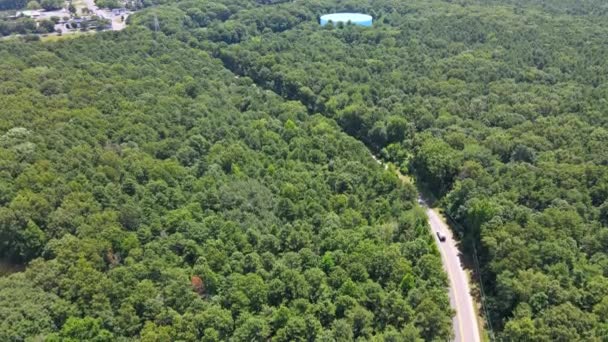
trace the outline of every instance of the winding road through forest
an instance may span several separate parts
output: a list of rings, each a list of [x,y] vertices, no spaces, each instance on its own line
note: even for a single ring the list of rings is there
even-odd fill
[[[481,342],[480,332],[478,325],[477,315],[474,309],[474,301],[470,291],[469,278],[461,260],[461,254],[452,232],[442,218],[435,209],[429,207],[423,199],[419,198],[418,202],[425,209],[429,225],[441,255],[442,263],[449,280],[449,295],[451,307],[456,313],[452,319],[454,332],[454,342]],[[437,232],[446,237],[444,242],[439,240]],[[373,159],[380,164],[384,164],[378,159],[372,155]],[[399,178],[403,180],[405,178],[398,173]],[[385,168],[388,168],[385,163]]]

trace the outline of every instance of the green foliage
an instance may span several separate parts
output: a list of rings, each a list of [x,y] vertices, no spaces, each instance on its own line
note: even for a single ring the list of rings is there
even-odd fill
[[[440,198],[447,214],[459,224],[467,253],[478,252],[492,322],[502,340],[600,340],[606,336],[606,326],[598,312],[606,292],[607,260],[608,184],[606,92],[606,7],[602,1],[479,0],[447,1],[321,1],[312,3],[296,2],[272,6],[241,4],[230,7],[232,15],[208,20],[194,10],[172,21],[166,33],[179,32],[176,36],[220,58],[227,68],[288,99],[302,101],[309,113],[320,113],[338,123],[342,129],[424,183]],[[346,311],[355,305],[349,300],[361,295],[349,284],[333,279],[345,292],[336,308],[337,319],[326,335],[338,339],[355,339],[354,331],[347,331]],[[373,29],[354,26],[319,27],[317,17],[330,11],[368,12],[374,16]],[[331,275],[345,273],[359,279],[364,274],[358,266],[340,268],[338,254],[324,254],[321,269]],[[332,198],[334,211],[346,213],[350,180],[337,178],[334,183],[340,193]],[[410,232],[417,227],[415,215],[409,214],[396,228],[405,230],[408,251],[425,251]],[[421,337],[429,339],[430,313],[438,311],[427,301],[421,307],[426,313],[415,323]],[[294,218],[298,212],[290,199],[279,202],[283,214]],[[382,283],[390,271],[367,266],[368,275]],[[438,268],[430,261],[413,267],[420,274],[432,273]],[[409,296],[410,281],[405,270],[396,281]],[[137,19],[149,25],[149,11]],[[333,246],[346,245],[338,236]]]
[[[439,257],[431,246],[423,212],[414,208],[415,191],[372,162],[361,144],[340,132],[340,128],[427,184],[462,230],[466,251],[477,250],[492,322],[501,340],[593,341],[605,338],[608,259],[608,185],[606,59],[606,6],[600,1],[475,0],[302,2],[192,0],[129,2],[131,8],[160,5],[132,16],[130,30],[47,45],[7,42],[0,46],[3,110],[0,126],[0,256],[21,262],[33,260],[25,272],[1,280],[2,307],[24,298],[22,311],[0,311],[2,339],[46,338],[119,338],[149,340],[444,340],[450,338],[450,313]],[[329,11],[362,11],[374,15],[374,28],[352,26],[319,27],[317,17]],[[38,32],[32,20],[0,22],[1,34]],[[32,292],[31,300],[18,289],[22,283]],[[15,8],[12,2],[0,2],[0,8]],[[193,275],[203,283],[194,287]]]
[[[0,10],[4,10],[19,9],[25,8],[28,1],[26,0],[0,0]]]
[[[450,310],[439,256],[433,248],[424,222],[414,210],[415,192],[374,162],[363,144],[343,133],[334,121],[319,115],[308,115],[305,106],[262,89],[246,77],[237,77],[208,53],[172,37],[137,26],[118,33],[109,32],[50,44],[8,41],[0,45],[0,58],[11,66],[0,68],[3,112],[0,129],[0,258],[27,264],[26,270],[0,279],[0,340],[99,341],[130,340],[153,341],[310,341],[333,337],[369,339],[386,334],[398,340],[402,336],[443,340],[450,337]],[[236,9],[228,4],[207,7],[211,22],[227,18]],[[403,120],[393,119],[391,128],[407,125]],[[175,34],[184,33],[183,28],[175,26]],[[424,318],[423,311],[439,317]],[[140,23],[148,26],[145,12]],[[418,240],[420,248],[407,245]],[[429,309],[426,300],[436,303]]]
[[[18,34],[25,34],[36,33],[40,32],[34,19],[26,18],[16,18],[18,19],[8,21],[6,20],[0,20],[0,35],[5,36],[15,33]]]
[[[26,8],[29,10],[37,10],[42,8],[39,2],[35,0],[33,0],[28,2]]]
[[[117,0],[96,0],[95,3],[98,7],[103,8],[111,8],[109,9],[116,8],[120,8],[125,6],[119,1]]]
[[[48,10],[53,10],[60,9],[63,7],[64,3],[64,1],[58,0],[41,0],[40,4],[43,9]]]
[[[99,319],[95,319],[90,317],[86,317],[82,319],[71,317],[65,322],[59,334],[53,334],[48,337],[49,341],[57,340],[58,341],[96,341],[94,342],[112,341],[114,336],[108,331],[101,328],[101,324]]]

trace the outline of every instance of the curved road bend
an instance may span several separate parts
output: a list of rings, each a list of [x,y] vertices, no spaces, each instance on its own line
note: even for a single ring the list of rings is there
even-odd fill
[[[456,311],[456,315],[452,318],[456,342],[481,342],[479,331],[477,317],[474,307],[474,302],[472,298],[467,274],[460,262],[459,251],[454,238],[452,232],[437,213],[420,200],[422,208],[425,208],[429,224],[441,255],[443,265],[449,279],[449,295],[452,308]],[[437,232],[446,237],[445,242],[440,242],[437,236]]]
[[[449,295],[451,307],[457,314],[452,318],[455,337],[454,342],[481,342],[478,325],[477,316],[474,309],[474,302],[472,298],[467,274],[460,262],[460,252],[452,233],[448,226],[444,223],[443,219],[420,198],[418,202],[426,211],[430,228],[437,245],[440,252],[443,266],[448,276],[449,282]],[[445,242],[440,242],[437,235],[437,232],[446,237]],[[372,158],[378,163],[382,165],[383,163],[372,154]],[[388,165],[384,164],[385,169],[388,169]]]

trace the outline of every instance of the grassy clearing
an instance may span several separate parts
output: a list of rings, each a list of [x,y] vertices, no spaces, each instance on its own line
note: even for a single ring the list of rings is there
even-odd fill
[[[88,31],[84,32],[78,31],[77,32],[64,34],[60,35],[49,35],[45,37],[40,37],[40,41],[45,42],[53,42],[61,40],[72,39],[79,37],[90,35],[92,35],[96,33],[96,31]]]

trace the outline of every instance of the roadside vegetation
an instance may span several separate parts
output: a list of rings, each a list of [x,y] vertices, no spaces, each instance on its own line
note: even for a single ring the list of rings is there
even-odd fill
[[[185,0],[137,3],[137,7],[156,5],[129,18],[132,29],[50,44],[14,42],[0,43],[3,115],[0,121],[0,257],[28,263],[27,270],[0,279],[0,340],[20,340],[35,336],[52,339],[95,339],[279,341],[310,340],[444,341],[452,334],[445,278],[422,212],[414,203],[416,191],[369,158],[368,148],[431,190],[448,215],[461,225],[465,253],[478,253],[491,323],[500,341],[603,341],[608,335],[608,78],[606,7],[602,1],[478,0],[342,1]],[[359,11],[375,16],[373,29],[346,25],[319,27],[318,16],[332,11]]]
[[[337,4],[333,1],[291,2],[265,6],[248,1],[186,1],[140,14],[133,21],[152,28],[152,12],[158,19],[161,31],[218,56],[231,71],[254,80],[257,85],[306,104],[309,113],[320,113],[336,121],[344,130],[430,188],[439,199],[446,213],[463,227],[465,253],[478,252],[492,325],[498,330],[497,337],[504,340],[589,341],[600,340],[608,336],[608,152],[607,49],[606,5],[602,2],[512,0],[506,3],[495,1],[352,1]],[[319,15],[335,11],[361,11],[375,16],[374,29],[352,26],[320,27],[317,22]]]
[[[333,120],[318,115],[310,116],[300,102],[288,101],[225,69],[220,61],[175,39],[138,28],[45,44],[11,41],[0,44],[0,58],[5,61],[0,89],[4,115],[0,121],[0,257],[28,265],[25,271],[0,278],[0,341],[15,341],[36,338],[47,340],[244,341],[273,339],[277,341],[377,339],[384,340],[446,340],[451,334],[451,314],[446,290],[447,282],[423,212],[415,207],[416,190],[373,161],[364,145],[342,132]]]

